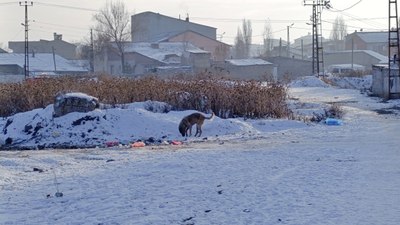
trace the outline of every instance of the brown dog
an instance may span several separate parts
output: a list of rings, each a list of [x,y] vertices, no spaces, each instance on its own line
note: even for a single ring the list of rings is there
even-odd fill
[[[213,111],[211,117],[207,117],[200,113],[194,113],[187,116],[182,119],[179,125],[179,131],[182,135],[183,137],[186,136],[191,136],[192,132],[191,133],[192,127],[195,123],[196,125],[196,131],[195,138],[198,134],[198,137],[200,137],[202,133],[202,128],[201,128],[203,124],[205,119],[212,119],[214,115]]]

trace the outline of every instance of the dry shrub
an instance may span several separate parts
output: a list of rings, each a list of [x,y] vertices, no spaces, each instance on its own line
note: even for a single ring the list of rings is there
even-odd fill
[[[84,77],[62,76],[63,77],[30,80],[14,84],[0,84],[0,105],[0,117],[9,116],[19,112],[27,111],[37,108],[41,108],[53,103],[55,95],[60,92],[82,92],[97,97],[103,104],[117,105],[135,102],[142,102],[147,100],[165,102],[171,105],[177,110],[192,109],[205,112],[213,111],[219,116],[224,118],[233,117],[262,118],[268,117],[277,118],[288,117],[289,111],[286,103],[287,91],[285,86],[275,83],[265,83],[254,81],[233,81],[214,77],[210,74],[200,74],[195,76],[185,76],[185,79],[178,79],[174,78],[165,80],[152,76],[146,76],[138,79],[100,75],[93,77]]]
[[[326,117],[337,118],[342,118],[344,115],[344,111],[340,104],[336,103],[332,103],[330,107],[326,110],[325,111]]]

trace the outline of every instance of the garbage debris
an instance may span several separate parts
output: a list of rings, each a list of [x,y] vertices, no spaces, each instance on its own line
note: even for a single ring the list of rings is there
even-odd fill
[[[141,141],[136,141],[138,142],[135,142],[132,144],[131,145],[132,148],[144,147],[145,145],[145,143]]]
[[[106,147],[112,147],[119,146],[119,141],[108,141],[105,143]]]
[[[332,118],[328,118],[325,120],[325,124],[328,125],[334,125],[339,126],[337,125],[342,125],[342,121],[338,119]]]
[[[180,141],[171,141],[171,144],[174,145],[182,145],[182,142]]]

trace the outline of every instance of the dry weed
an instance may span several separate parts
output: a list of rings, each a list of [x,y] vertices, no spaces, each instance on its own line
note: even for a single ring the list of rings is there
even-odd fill
[[[57,92],[82,92],[97,97],[102,103],[114,106],[135,102],[140,102],[149,100],[165,102],[171,105],[177,110],[193,109],[205,112],[213,111],[219,116],[224,118],[233,117],[262,118],[268,117],[277,118],[288,117],[290,113],[286,105],[287,91],[284,85],[273,83],[264,84],[256,81],[233,81],[215,77],[208,73],[194,76],[182,76],[166,80],[161,79],[154,76],[147,76],[135,79],[131,78],[124,78],[105,75],[100,75],[93,77],[85,77],[63,76],[55,78],[28,80],[21,83],[11,84],[0,84],[0,116],[5,117],[17,113],[45,107],[53,102]]]

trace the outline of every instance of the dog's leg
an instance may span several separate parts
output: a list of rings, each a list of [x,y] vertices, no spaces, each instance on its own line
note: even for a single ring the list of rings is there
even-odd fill
[[[198,136],[196,137],[200,137],[202,133],[201,126],[202,125],[197,124],[196,127],[196,132],[195,137]]]
[[[188,131],[189,129],[189,136],[192,136],[192,125],[190,125]]]

